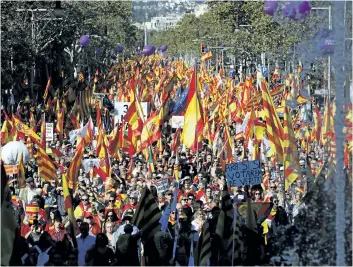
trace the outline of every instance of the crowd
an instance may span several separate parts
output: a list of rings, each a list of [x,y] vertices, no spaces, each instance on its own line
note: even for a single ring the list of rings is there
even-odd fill
[[[41,175],[37,154],[39,145],[22,138],[30,149],[31,157],[25,167],[24,185],[16,174],[8,175],[8,182],[12,195],[12,206],[17,224],[15,241],[10,265],[25,266],[134,266],[157,265],[192,265],[200,262],[200,242],[205,240],[205,224],[209,226],[210,246],[205,265],[233,265],[248,265],[299,264],[300,251],[296,251],[297,262],[287,262],[285,248],[295,247],[295,235],[304,231],[300,225],[307,208],[303,198],[314,179],[323,174],[322,170],[328,170],[326,163],[333,160],[330,151],[324,150],[318,139],[311,138],[315,126],[314,119],[324,121],[326,112],[323,103],[317,103],[311,98],[293,110],[293,121],[300,169],[294,181],[288,186],[284,183],[287,174],[282,163],[274,155],[266,131],[262,133],[258,159],[261,159],[262,184],[239,186],[227,186],[224,164],[257,159],[254,150],[257,140],[255,130],[250,141],[238,136],[239,126],[247,113],[244,107],[242,117],[237,115],[228,120],[221,112],[217,113],[218,119],[214,119],[215,128],[210,129],[210,137],[198,132],[202,138],[195,151],[175,140],[180,138],[180,131],[173,127],[169,116],[164,116],[159,129],[160,137],[149,145],[148,150],[132,153],[121,145],[118,153],[109,153],[109,166],[99,166],[110,172],[106,177],[95,168],[84,167],[85,160],[96,159],[99,131],[104,130],[108,141],[112,140],[115,127],[120,130],[121,124],[112,125],[113,114],[102,104],[94,107],[91,116],[93,125],[98,127],[100,115],[104,123],[85,146],[76,176],[70,181],[67,172],[76,159],[80,137],[76,136],[73,143],[69,132],[82,126],[72,124],[72,103],[66,102],[65,122],[62,133],[55,133],[53,140],[46,143],[47,152],[56,167],[56,179],[48,180]],[[235,222],[240,233],[230,257],[225,257],[217,242],[220,212],[223,210],[228,193],[233,207],[238,207],[238,215]],[[55,98],[64,100],[64,94],[55,94],[53,107],[24,99],[12,112],[25,124],[33,128],[32,119],[37,124],[45,113],[47,122],[57,123],[58,119],[55,110]],[[160,221],[167,213],[167,226],[165,231],[158,229],[153,238],[155,252],[151,251],[151,241],[143,237],[147,233],[138,223],[142,204],[146,217],[147,203],[140,200],[147,195],[147,187],[160,211],[157,216]],[[251,236],[246,229],[248,218],[239,208],[250,203],[267,209],[257,219],[255,236]],[[283,91],[273,97],[276,108],[281,106],[285,95],[292,90],[290,86],[284,86]],[[228,137],[232,142],[231,158],[222,152]],[[71,202],[67,202],[63,179],[68,179]],[[216,107],[203,111],[210,124]],[[156,181],[168,180],[168,188],[162,189],[156,186]],[[189,75],[187,69],[178,83],[188,84]],[[265,118],[258,116],[254,125],[265,124]],[[242,82],[237,79],[232,81],[235,88],[242,88]],[[270,88],[281,83],[269,80]],[[3,109],[2,123],[9,117]],[[225,76],[223,87],[227,88],[229,78]],[[252,90],[261,90],[252,84]],[[69,207],[73,212],[73,219],[70,214]],[[283,115],[279,118],[283,125]],[[228,111],[227,105],[222,111]],[[231,136],[226,137],[228,130]]]

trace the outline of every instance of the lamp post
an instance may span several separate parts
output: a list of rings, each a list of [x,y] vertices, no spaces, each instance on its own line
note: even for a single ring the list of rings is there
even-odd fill
[[[328,103],[330,103],[331,95],[331,57],[329,54],[328,59],[328,76],[327,80],[328,84]],[[327,6],[329,7],[312,7],[312,10],[328,10],[328,17],[329,23],[328,21],[329,30],[332,30],[332,24],[331,9],[331,5]]]

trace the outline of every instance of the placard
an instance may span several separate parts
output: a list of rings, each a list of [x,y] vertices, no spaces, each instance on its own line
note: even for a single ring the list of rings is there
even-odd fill
[[[169,190],[169,179],[167,178],[163,178],[165,179],[160,179],[154,182],[154,186],[155,185],[157,189],[157,194],[162,193],[168,190]]]
[[[18,165],[5,165],[4,163],[4,167],[5,169],[6,175],[10,175],[17,174],[18,172]]]
[[[260,160],[255,160],[253,161],[246,161],[228,164],[226,166],[226,177],[228,186],[239,186],[252,185],[261,184],[262,182],[262,175],[261,164]]]
[[[171,121],[172,128],[183,128],[184,124],[184,116],[172,116]]]
[[[53,141],[54,139],[54,124],[52,123],[46,123],[46,141]]]
[[[130,105],[130,102],[115,102],[114,105],[114,124],[120,123],[122,120],[122,119],[127,112]],[[144,114],[144,119],[147,120],[148,110],[148,103],[146,102],[142,102],[139,104],[141,104]]]

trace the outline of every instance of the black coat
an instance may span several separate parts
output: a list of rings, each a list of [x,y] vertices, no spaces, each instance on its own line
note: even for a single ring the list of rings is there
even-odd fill
[[[120,235],[117,241],[116,246],[116,252],[115,252],[117,260],[117,266],[139,266],[140,264],[138,254],[138,241],[141,235],[141,232],[139,232],[133,235],[129,234],[126,234]]]

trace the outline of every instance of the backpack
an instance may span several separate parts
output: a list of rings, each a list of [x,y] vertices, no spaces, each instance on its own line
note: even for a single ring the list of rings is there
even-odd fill
[[[49,257],[48,253],[52,247],[50,247],[45,251],[44,252],[42,251],[41,250],[37,245],[33,246],[36,248],[39,254],[37,258],[37,265],[35,266],[43,266],[49,261]]]

